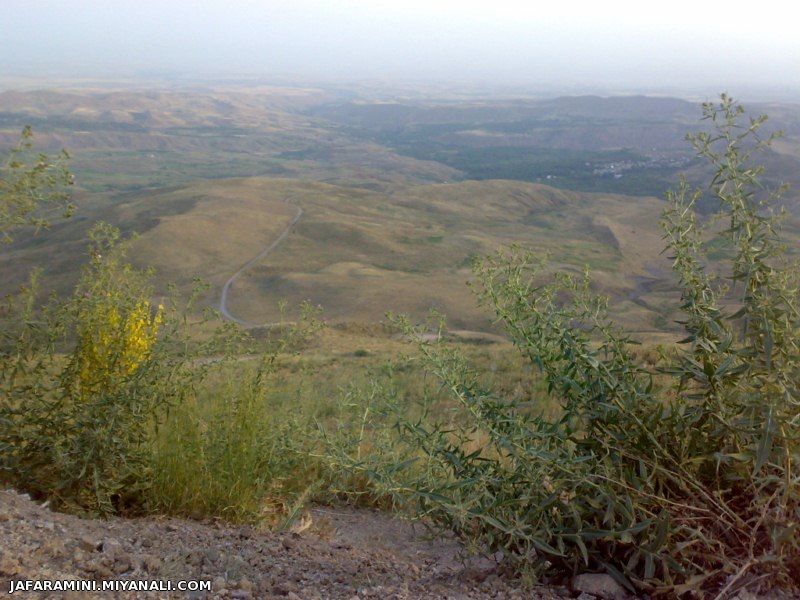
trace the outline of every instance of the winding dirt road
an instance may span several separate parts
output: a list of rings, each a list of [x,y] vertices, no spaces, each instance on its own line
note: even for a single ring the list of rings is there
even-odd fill
[[[288,225],[276,239],[264,250],[249,260],[236,271],[225,283],[222,289],[219,306],[220,312],[225,319],[236,323],[246,328],[264,327],[268,327],[274,324],[269,323],[261,324],[253,323],[237,317],[230,312],[228,308],[228,294],[232,285],[237,278],[255,263],[261,260],[271,252],[287,237],[291,230],[301,217],[303,213],[302,208],[296,207],[296,213]],[[288,197],[283,202],[289,203]]]

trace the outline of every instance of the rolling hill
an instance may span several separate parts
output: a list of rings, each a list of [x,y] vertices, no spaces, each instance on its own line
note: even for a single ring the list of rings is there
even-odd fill
[[[552,257],[554,266],[576,272],[589,266],[598,289],[613,296],[616,317],[635,331],[651,335],[671,329],[664,309],[672,292],[657,221],[663,204],[658,199],[570,192],[538,184],[510,181],[478,181],[402,187],[391,193],[288,179],[248,178],[204,182],[176,188],[131,194],[111,205],[87,206],[76,219],[56,224],[51,231],[17,241],[0,256],[0,272],[9,289],[23,281],[31,266],[43,266],[46,285],[64,293],[74,280],[84,258],[85,234],[92,223],[101,219],[118,225],[126,232],[140,233],[130,249],[134,263],[156,267],[160,287],[171,281],[187,292],[197,275],[214,286],[204,302],[216,307],[222,285],[237,269],[268,246],[285,229],[300,206],[303,216],[280,245],[241,274],[231,287],[228,309],[239,318],[258,323],[275,321],[282,299],[294,307],[305,300],[323,306],[325,317],[333,321],[377,322],[389,311],[406,312],[422,319],[432,307],[446,314],[453,329],[493,331],[488,313],[477,307],[467,287],[471,259],[515,242]]]
[[[443,164],[401,155],[377,143],[347,135],[326,121],[303,114],[310,106],[332,98],[325,91],[314,88],[276,88],[260,86],[243,89],[129,91],[85,90],[65,91],[45,90],[0,92],[0,149],[17,143],[22,126],[31,125],[36,133],[37,147],[52,151],[68,148],[73,157],[72,168],[82,190],[112,194],[143,189],[188,184],[195,180],[224,177],[263,176],[299,177],[382,189],[397,184],[443,181],[460,177],[458,171]]]
[[[447,314],[452,328],[488,331],[494,327],[466,287],[471,259],[515,242],[551,256],[555,266],[578,271],[589,265],[598,289],[613,296],[616,316],[631,329],[649,335],[673,329],[668,307],[672,288],[657,222],[663,205],[656,197],[684,171],[693,180],[707,180],[708,172],[695,162],[682,137],[697,126],[698,107],[692,102],[670,98],[592,96],[539,100],[424,98],[381,101],[374,91],[339,91],[313,87],[209,86],[199,89],[93,89],[0,92],[0,144],[11,145],[23,123],[34,125],[39,147],[71,149],[80,209],[75,218],[2,250],[0,264],[4,294],[21,283],[33,265],[44,267],[46,286],[63,294],[76,279],[89,227],[99,219],[118,225],[127,234],[140,233],[130,252],[135,262],[157,268],[160,286],[172,281],[186,291],[198,275],[214,286],[205,304],[218,306],[220,289],[242,266],[273,243],[301,207],[303,216],[275,249],[242,272],[230,286],[228,309],[246,322],[274,322],[281,299],[296,307],[303,299],[321,305],[331,320],[376,322],[389,310],[423,316],[433,307]],[[784,178],[800,189],[800,108],[787,103],[762,106],[788,134],[766,157],[772,184]],[[789,206],[800,207],[795,190],[789,195]],[[791,236],[798,232],[797,220],[787,223]]]

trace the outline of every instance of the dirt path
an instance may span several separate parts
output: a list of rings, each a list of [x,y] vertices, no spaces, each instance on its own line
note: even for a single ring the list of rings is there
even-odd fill
[[[459,545],[452,540],[430,541],[409,524],[380,512],[334,508],[313,508],[307,528],[299,533],[260,532],[249,527],[233,527],[218,523],[154,517],[135,519],[86,519],[54,512],[13,491],[0,491],[0,594],[7,595],[10,579],[153,580],[183,580],[202,579],[212,582],[212,592],[188,597],[283,599],[410,599],[507,599],[552,600],[568,596],[565,590],[548,588],[524,590],[518,582],[498,576],[493,562],[486,559],[474,560],[465,566],[458,561]],[[187,593],[98,593],[74,592],[49,597],[78,598],[141,598],[187,597]],[[8,597],[43,597],[33,593],[18,593]]]
[[[232,275],[226,282],[223,287],[220,299],[219,308],[220,312],[224,318],[247,328],[262,327],[267,327],[274,324],[257,324],[241,319],[229,312],[228,305],[228,294],[232,285],[239,276],[254,264],[264,258],[271,252],[287,237],[291,230],[301,217],[303,213],[302,208],[297,207],[296,213],[289,224],[275,240],[265,249],[260,253],[249,260]],[[288,197],[283,201],[288,203]]]

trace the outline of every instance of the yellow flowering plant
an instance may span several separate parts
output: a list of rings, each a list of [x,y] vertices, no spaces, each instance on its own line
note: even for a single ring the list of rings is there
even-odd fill
[[[158,339],[158,332],[163,320],[164,308],[162,304],[156,308],[150,300],[153,294],[150,282],[152,272],[135,269],[125,261],[125,244],[119,241],[119,231],[101,224],[92,233],[91,261],[73,297],[68,310],[74,323],[75,344],[70,359],[67,382],[73,396],[83,401],[112,392],[135,375],[140,368],[146,368]]]
[[[17,311],[14,327],[4,332],[0,368],[2,399],[0,403],[0,475],[16,486],[61,505],[105,514],[130,509],[140,504],[152,479],[149,446],[154,430],[170,405],[176,405],[195,393],[195,384],[203,378],[204,367],[192,364],[194,356],[186,340],[185,319],[172,308],[176,302],[153,303],[152,271],[134,268],[125,258],[126,245],[117,229],[101,223],[90,232],[90,260],[71,298],[65,303],[55,302],[50,308],[36,311],[31,290],[25,310]]]
[[[133,375],[142,363],[148,359],[152,347],[157,339],[158,330],[162,320],[164,307],[160,304],[153,315],[151,303],[145,298],[139,299],[125,314],[120,310],[121,299],[118,293],[106,292],[81,324],[76,354],[76,360],[80,363],[78,368],[81,394],[85,395],[110,390],[123,379]]]

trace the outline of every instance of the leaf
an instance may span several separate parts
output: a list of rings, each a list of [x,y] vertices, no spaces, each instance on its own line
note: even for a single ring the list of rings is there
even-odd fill
[[[665,544],[669,531],[669,518],[668,511],[663,510],[658,521],[658,525],[656,537],[651,546],[651,550],[654,552],[658,552]]]
[[[652,579],[655,574],[655,563],[653,555],[654,554],[648,553],[645,556],[645,564],[644,575],[645,579]]]
[[[563,557],[564,553],[560,552],[545,542],[535,537],[534,536],[531,540],[532,545],[537,549],[548,554],[555,556]]]
[[[680,596],[694,590],[698,590],[703,582],[716,575],[719,571],[715,570],[705,573],[691,576],[687,581],[682,584],[675,586],[673,590],[676,596]]]
[[[589,554],[586,546],[582,538],[578,535],[575,539],[575,544],[579,547],[585,566],[589,566]]]
[[[764,424],[764,428],[758,446],[755,463],[753,469],[753,476],[756,476],[760,471],[767,460],[772,447],[774,423],[774,408],[771,404],[768,410],[767,417]]]
[[[636,589],[624,574],[611,564],[604,562],[600,563],[610,576],[621,585],[627,589],[632,593],[636,593]]]
[[[772,370],[772,359],[773,345],[774,345],[772,333],[771,328],[765,316],[764,321],[765,321],[764,326],[765,330],[764,337],[764,351],[766,367],[768,370]]]

